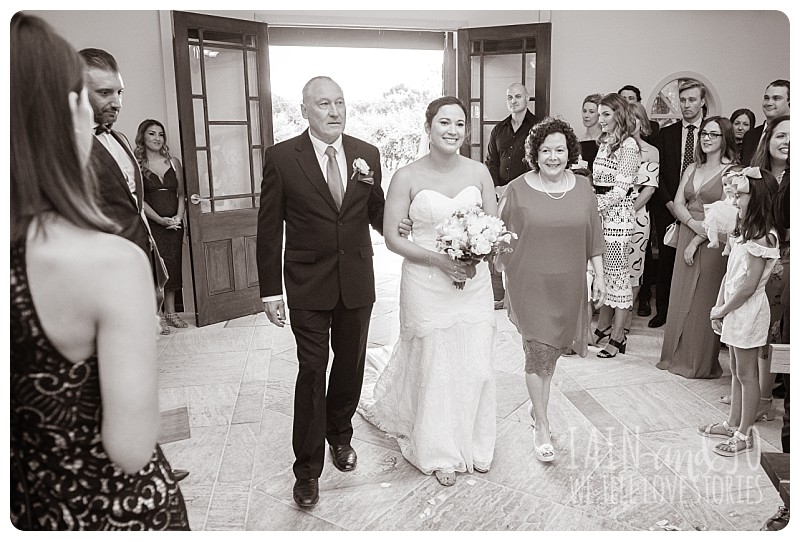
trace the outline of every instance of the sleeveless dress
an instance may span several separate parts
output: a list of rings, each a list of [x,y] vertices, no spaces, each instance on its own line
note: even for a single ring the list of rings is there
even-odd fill
[[[29,291],[25,262],[25,242],[14,242],[11,247],[11,424],[10,508],[12,525],[21,530],[189,530],[189,525],[184,500],[169,464],[158,445],[154,449],[150,462],[135,474],[127,474],[110,460],[103,447],[101,436],[102,406],[96,354],[80,363],[71,362],[62,356],[44,333]]]
[[[496,407],[495,384],[492,360],[495,330],[492,286],[487,262],[478,263],[474,277],[466,281],[463,291],[456,289],[449,277],[441,273],[436,267],[404,260],[402,264],[399,301],[400,335],[393,349],[379,348],[368,350],[363,387],[358,410],[369,422],[396,439],[405,458],[426,475],[438,470],[445,472],[472,472],[474,467],[488,470],[493,458],[496,435]],[[408,210],[413,223],[412,238],[415,243],[429,250],[435,250],[436,226],[458,209],[482,203],[480,189],[471,185],[452,198],[426,188],[415,195]]]
[[[641,285],[645,262],[646,249],[650,239],[651,219],[646,205],[634,213],[634,227],[628,249],[628,257],[631,286],[636,288]],[[657,188],[659,184],[659,163],[655,162],[645,161],[640,165],[634,188],[633,197],[634,202],[643,187],[650,186]]]
[[[765,288],[780,255],[778,245],[772,248],[760,245],[753,241],[742,241],[739,237],[731,240],[731,251],[728,262],[727,271],[723,284],[723,300],[729,299],[744,282],[750,262],[750,256],[766,258],[766,263],[755,291],[740,307],[727,314],[723,320],[721,340],[730,346],[741,348],[752,348],[766,345],[770,324],[770,307]],[[777,232],[772,230],[773,238],[778,239]]]
[[[167,229],[163,226],[153,221],[148,221],[152,234],[168,272],[169,277],[163,289],[170,291],[180,290],[182,286],[182,249],[184,229]],[[163,181],[153,172],[147,169],[142,170],[143,175],[144,201],[158,214],[163,217],[170,217],[175,216],[178,210],[177,190],[178,182],[175,169],[171,167],[165,172]]]
[[[723,373],[719,363],[720,339],[712,330],[709,317],[711,308],[716,304],[719,288],[726,270],[727,259],[720,248],[709,248],[707,242],[703,242],[696,250],[693,265],[687,265],[682,254],[695,234],[691,228],[681,222],[678,231],[678,240],[671,284],[669,306],[660,359],[656,366],[690,379],[719,378]],[[723,199],[722,176],[728,168],[723,168],[721,172],[707,181],[696,191],[694,187],[694,170],[684,189],[686,207],[693,219],[703,222],[704,216],[704,205]]]
[[[607,293],[605,304],[613,308],[630,308],[633,303],[628,257],[628,246],[634,231],[633,192],[634,183],[641,163],[639,147],[635,140],[630,137],[625,139],[617,150],[611,153],[607,144],[601,144],[593,165],[593,184],[597,192],[598,206],[603,222],[603,231],[606,247],[603,257],[603,265],[604,277]]]

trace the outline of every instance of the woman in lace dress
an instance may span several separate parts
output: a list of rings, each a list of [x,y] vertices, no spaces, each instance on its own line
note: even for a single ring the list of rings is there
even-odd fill
[[[22,530],[150,530],[189,529],[186,508],[174,474],[156,442],[160,421],[158,406],[155,295],[149,264],[143,252],[130,242],[112,233],[120,229],[100,212],[93,198],[94,188],[85,169],[93,143],[92,110],[83,80],[83,62],[72,47],[39,18],[18,13],[11,20],[11,245],[11,288],[10,431],[11,439],[10,512],[12,525]]]
[[[603,220],[603,232],[607,248],[603,254],[603,268],[607,293],[605,305],[601,307],[595,332],[597,343],[609,336],[609,341],[605,348],[598,353],[598,357],[605,358],[614,357],[619,353],[625,353],[627,344],[625,333],[625,324],[633,302],[628,259],[628,248],[634,229],[634,185],[641,162],[641,153],[633,134],[635,130],[635,120],[625,99],[618,94],[612,93],[602,97],[599,108],[600,122],[603,133],[600,139],[600,146],[593,168],[593,181],[598,201],[598,209]]]
[[[400,286],[400,336],[390,356],[368,351],[364,385],[359,410],[367,420],[396,439],[405,458],[425,474],[434,474],[445,487],[455,483],[457,472],[488,471],[493,458],[496,433],[496,401],[492,357],[495,328],[491,282],[487,263],[469,264],[453,260],[436,250],[436,226],[458,209],[479,204],[487,214],[496,215],[496,198],[492,179],[484,165],[460,155],[459,151],[466,138],[467,109],[457,98],[448,96],[433,101],[427,108],[425,128],[430,140],[430,153],[395,172],[387,196],[384,219],[387,248],[404,257]],[[411,240],[402,237],[394,225],[409,217],[413,222]],[[463,289],[454,288],[453,281],[465,283]]]

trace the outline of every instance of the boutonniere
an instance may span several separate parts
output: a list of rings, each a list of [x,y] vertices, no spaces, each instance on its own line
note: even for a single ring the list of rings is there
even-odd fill
[[[350,179],[356,178],[356,180],[370,185],[374,185],[374,173],[370,170],[369,166],[365,160],[361,158],[356,158],[353,163],[353,174]]]

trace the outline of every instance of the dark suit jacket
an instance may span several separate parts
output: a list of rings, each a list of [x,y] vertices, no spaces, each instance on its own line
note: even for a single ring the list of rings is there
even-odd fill
[[[655,140],[655,146],[659,149],[660,161],[659,185],[652,197],[650,209],[653,213],[667,217],[672,216],[666,206],[667,202],[674,200],[680,182],[681,166],[681,155],[682,121],[679,121],[661,129]]]
[[[742,148],[741,163],[744,165],[751,165],[751,161],[756,151],[765,127],[765,122],[761,125],[753,128],[745,133],[742,142]]]
[[[285,227],[285,251],[283,255],[283,272],[289,309],[332,310],[341,298],[346,308],[364,307],[375,302],[373,255],[369,225],[382,233],[384,199],[379,151],[373,145],[346,135],[342,136],[348,174],[347,186],[341,208],[338,212],[317,159],[307,130],[301,135],[266,149],[258,221],[257,244],[257,260],[261,297],[282,294],[281,273],[281,250]],[[358,158],[364,159],[373,173],[372,183],[359,180],[362,175],[353,176],[353,161]]]
[[[125,150],[135,165],[136,198],[130,191],[123,174],[116,161],[103,144],[96,137],[93,142],[91,154],[91,163],[98,182],[98,202],[103,212],[111,219],[121,226],[122,230],[119,235],[133,242],[143,249],[146,254],[150,254],[149,234],[141,216],[143,196],[143,188],[141,174],[136,161],[128,143],[124,136],[112,129],[111,134]]]

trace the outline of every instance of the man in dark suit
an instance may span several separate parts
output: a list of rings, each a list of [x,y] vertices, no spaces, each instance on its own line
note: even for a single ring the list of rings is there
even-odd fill
[[[633,85],[624,85],[617,93],[624,98],[630,103],[641,103],[641,92],[639,88]],[[651,130],[651,134],[643,138],[645,141],[653,145],[660,130],[660,125],[657,121],[651,120],[649,122]]]
[[[151,246],[149,234],[142,210],[143,202],[143,190],[141,173],[129,143],[123,134],[112,129],[122,107],[123,81],[115,58],[109,53],[101,49],[87,48],[79,52],[86,64],[85,77],[95,121],[95,137],[91,152],[91,164],[98,181],[98,203],[105,214],[121,226],[120,236],[132,241],[151,258]]]
[[[789,80],[778,79],[770,83],[765,90],[762,105],[762,109],[766,118],[765,122],[745,133],[742,143],[742,156],[741,160],[742,164],[749,165],[756,151],[764,129],[767,122],[776,117],[790,114],[790,106],[789,101],[790,93]]]
[[[660,154],[660,169],[659,186],[650,201],[650,210],[658,242],[658,275],[656,281],[656,315],[647,323],[650,328],[661,327],[666,321],[669,305],[670,289],[676,250],[664,244],[664,237],[667,227],[676,219],[673,208],[673,202],[684,171],[689,163],[693,163],[695,150],[699,137],[699,127],[702,122],[706,91],[705,86],[698,81],[689,79],[679,85],[679,97],[682,120],[661,129],[654,143]]]
[[[343,134],[346,118],[346,108],[341,87],[328,77],[314,77],[303,88],[302,116],[309,121],[309,129],[296,137],[265,150],[261,198],[258,216],[257,259],[261,295],[268,321],[282,328],[286,322],[281,273],[282,264],[292,330],[295,335],[299,368],[294,398],[293,447],[295,453],[293,498],[300,507],[315,506],[319,497],[318,479],[322,473],[327,438],[334,466],[343,472],[356,468],[357,456],[350,443],[353,432],[351,420],[359,400],[363,376],[369,322],[375,295],[370,226],[382,233],[384,196],[381,186],[381,165],[378,148],[365,142]],[[329,343],[334,355],[326,394],[326,369],[329,357]],[[281,254],[285,223],[285,253]]]

